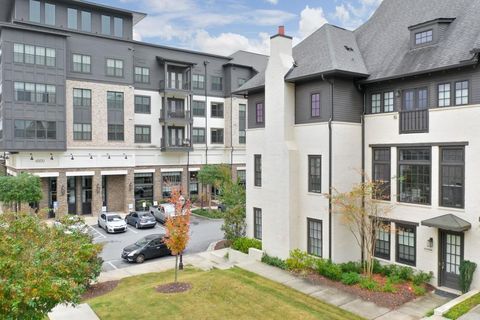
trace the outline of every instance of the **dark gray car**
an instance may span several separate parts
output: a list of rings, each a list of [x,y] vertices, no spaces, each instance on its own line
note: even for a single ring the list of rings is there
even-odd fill
[[[130,212],[125,218],[125,222],[133,226],[138,229],[142,228],[155,227],[156,223],[156,221],[152,214],[148,212]]]
[[[165,234],[152,234],[140,239],[136,243],[129,246],[123,249],[121,256],[124,259],[130,262],[143,263],[147,259],[148,259],[170,255],[170,251],[163,241]]]

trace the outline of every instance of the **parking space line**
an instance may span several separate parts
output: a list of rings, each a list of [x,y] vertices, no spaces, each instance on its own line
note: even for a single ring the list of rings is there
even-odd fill
[[[108,264],[115,269],[117,269],[119,268],[115,266],[112,262],[108,261],[107,262]]]
[[[103,234],[97,230],[92,226],[89,225],[88,227],[96,233],[99,235],[93,238],[96,239],[100,237],[104,238],[106,239],[107,237]]]
[[[134,229],[127,226],[127,229],[131,231],[136,234],[138,234],[138,231],[132,230]]]

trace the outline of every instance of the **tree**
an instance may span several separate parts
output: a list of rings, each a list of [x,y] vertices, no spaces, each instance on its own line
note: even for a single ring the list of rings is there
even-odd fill
[[[223,183],[220,194],[221,201],[227,208],[224,218],[224,223],[222,226],[226,240],[232,241],[237,238],[245,236],[246,223],[245,220],[246,214],[245,207],[246,199],[244,187],[237,182],[233,182],[231,178]]]
[[[229,165],[223,164],[217,165],[207,165],[203,166],[199,172],[197,177],[199,182],[203,184],[203,188],[208,188],[208,186],[213,186],[217,188],[221,188],[222,184],[226,181],[231,180],[231,170]],[[207,192],[208,196],[207,202],[210,209],[211,203],[211,193]],[[203,199],[202,201],[202,209],[203,207]]]
[[[373,272],[373,267],[375,246],[377,238],[377,232],[383,228],[382,218],[386,216],[394,208],[390,205],[379,202],[382,198],[388,185],[384,182],[366,180],[365,182],[354,185],[350,191],[343,193],[337,192],[336,189],[331,197],[334,212],[341,215],[344,224],[349,228],[361,250],[364,252],[364,265],[365,273],[370,277]]]
[[[59,303],[79,303],[82,295],[90,284],[100,273],[102,262],[97,256],[101,251],[101,245],[93,244],[90,235],[75,231],[66,233],[68,227],[80,221],[66,217],[62,221],[63,227],[50,227],[37,216],[21,212],[16,213],[8,212],[0,215],[0,319],[44,319],[48,313]]]
[[[185,201],[178,190],[175,187],[172,191],[169,202],[175,205],[175,214],[168,217],[165,223],[166,235],[164,242],[171,252],[175,257],[175,283],[177,283],[178,275],[178,257],[182,254],[186,247],[190,238],[189,234],[191,213],[189,200]]]
[[[0,176],[0,202],[1,202],[9,206],[13,206],[15,211],[21,210],[21,203],[34,203],[40,201],[42,197],[42,191],[39,177],[25,173],[21,173],[16,176]]]

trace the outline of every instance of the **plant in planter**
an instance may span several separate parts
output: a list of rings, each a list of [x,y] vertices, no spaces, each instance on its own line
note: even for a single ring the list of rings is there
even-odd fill
[[[249,238],[238,238],[233,241],[232,246],[231,244],[232,249],[239,251],[243,253],[248,254],[249,248],[253,248],[261,250],[262,248],[262,244],[260,240]]]
[[[476,263],[466,260],[465,260],[461,262],[459,270],[460,272],[460,286],[462,293],[466,293],[470,290],[470,286],[473,279],[473,275],[476,269]]]
[[[279,269],[285,270],[287,269],[287,265],[286,265],[285,261],[277,257],[273,257],[266,254],[264,254],[261,261],[266,264],[276,267],[281,268]]]

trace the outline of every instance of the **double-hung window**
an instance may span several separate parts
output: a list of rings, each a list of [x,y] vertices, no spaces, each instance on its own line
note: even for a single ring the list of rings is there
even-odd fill
[[[211,117],[218,118],[223,118],[224,116],[224,107],[223,103],[212,102],[211,105]]]
[[[415,43],[416,45],[428,43],[433,41],[433,30],[429,30],[425,31],[419,32],[415,34]]]
[[[107,75],[108,76],[119,77],[123,77],[123,60],[113,59],[107,59],[106,61],[106,65],[107,71],[106,69]]]
[[[134,98],[135,108],[135,113],[150,114],[151,112],[151,100],[149,96],[140,96],[136,95]]]
[[[119,37],[123,37],[123,19],[118,17],[114,17],[114,36]]]
[[[315,93],[311,95],[311,117],[320,117],[320,95],[319,93]]]
[[[455,83],[455,105],[467,105],[469,102],[469,81],[460,81]]]
[[[254,218],[254,238],[260,240],[262,240],[262,210],[259,208],[253,208]]]
[[[428,88],[417,88],[415,89],[408,89],[403,92],[403,111],[420,110],[429,108],[428,93]]]
[[[308,157],[308,191],[314,193],[320,193],[322,192],[321,187],[321,156],[319,155],[311,155],[309,156]]]
[[[150,69],[145,67],[135,67],[135,82],[140,83],[149,83],[150,81]]]
[[[263,102],[257,102],[255,106],[255,115],[256,123],[259,124],[263,124],[264,122],[264,107]]]
[[[151,143],[151,126],[143,125],[136,125],[135,128],[135,143]]]
[[[111,35],[111,16],[101,15],[101,33],[104,35]]]
[[[391,222],[380,222],[376,224],[375,237],[375,245],[374,256],[383,259],[390,260],[390,246]]]
[[[451,84],[449,83],[438,84],[438,106],[441,107],[447,107],[451,105]]]
[[[40,23],[40,1],[32,0],[30,0],[29,3],[29,20],[32,22]]]
[[[53,4],[49,3],[45,3],[45,24],[50,25],[55,25],[56,17],[56,6]]]
[[[91,57],[88,55],[74,54],[72,55],[73,67],[73,72],[86,73],[90,73],[91,71]]]
[[[412,225],[407,225],[396,223],[396,261],[405,264],[415,266],[416,262],[416,227]]]
[[[255,155],[254,156],[254,186],[259,187],[261,187],[262,183],[262,162],[261,155],[257,155],[259,154]]]
[[[74,115],[73,136],[74,140],[91,140],[92,136],[91,119],[91,90],[87,89],[73,89],[73,99]]]
[[[193,116],[198,117],[205,117],[205,101],[192,100],[192,110]]]
[[[464,172],[465,168],[464,147],[440,147],[440,205],[445,207],[462,208],[464,207],[464,196],[465,174]]]
[[[211,79],[212,83],[211,84],[211,89],[214,91],[222,91],[223,89],[223,78],[221,77],[216,76],[212,76]]]
[[[403,202],[421,204],[431,204],[431,148],[398,148],[399,155],[398,160],[398,179],[399,201]]]
[[[372,177],[375,184],[375,188],[373,196],[375,199],[384,200],[390,200],[390,183],[391,179],[390,174],[391,168],[390,170],[391,163],[390,148],[375,148],[372,150],[373,156],[372,171]]]
[[[211,131],[211,143],[214,144],[223,144],[224,142],[224,129],[214,128],[212,128]]]
[[[67,11],[67,25],[69,29],[78,29],[78,13],[76,9],[68,8]]]
[[[384,104],[384,112],[393,112],[394,110],[394,92],[392,91],[387,91],[389,92],[384,92],[384,100],[383,98]]]
[[[194,74],[192,75],[193,89],[194,89],[198,90],[205,89],[205,77],[204,75]]]
[[[205,128],[198,128],[194,127],[192,130],[192,142],[195,144],[204,144],[205,142]]]
[[[74,123],[73,128],[73,139],[76,140],[91,140],[92,134],[91,124],[89,123]]]
[[[108,91],[107,94],[108,124],[108,141],[124,141],[124,119],[123,115],[124,111],[124,94],[121,92],[112,92]]]
[[[241,144],[245,144],[246,142],[246,105],[244,104],[239,104],[239,143]]]
[[[371,94],[371,113],[380,113],[381,111],[381,93]]]
[[[91,32],[91,13],[86,11],[81,11],[81,30],[87,32]]]
[[[322,221],[315,219],[307,218],[307,237],[308,241],[307,246],[307,250],[308,254],[320,257],[322,257]]]

